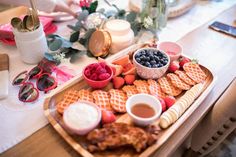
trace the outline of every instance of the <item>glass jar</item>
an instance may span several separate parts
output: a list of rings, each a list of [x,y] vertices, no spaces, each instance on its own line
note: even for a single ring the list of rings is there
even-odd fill
[[[142,0],[142,4],[141,19],[142,22],[144,27],[147,29],[149,29],[156,32],[156,31],[160,30],[166,26],[167,22],[167,5],[165,0]]]

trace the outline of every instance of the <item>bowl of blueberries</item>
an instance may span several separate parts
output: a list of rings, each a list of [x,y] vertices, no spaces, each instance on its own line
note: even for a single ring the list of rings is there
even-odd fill
[[[133,62],[136,68],[137,74],[141,77],[145,79],[157,79],[164,75],[168,68],[170,63],[170,59],[168,55],[164,52],[159,50],[156,48],[141,48],[136,51],[133,56]]]

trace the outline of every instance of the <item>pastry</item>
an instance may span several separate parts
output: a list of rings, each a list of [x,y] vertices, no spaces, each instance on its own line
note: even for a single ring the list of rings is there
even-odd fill
[[[195,82],[187,76],[185,72],[184,71],[176,70],[175,72],[176,76],[177,74],[179,78],[187,84],[190,85],[194,85],[197,83]]]
[[[164,92],[169,95],[174,96],[178,96],[182,91],[182,90],[172,85],[172,84],[168,78],[166,77],[162,77],[158,79],[158,83],[159,83],[162,90]]]
[[[165,112],[161,115],[160,120],[160,124],[159,122],[160,127],[164,129],[168,127],[180,118],[180,117],[190,106],[194,101],[200,94],[203,88],[203,84],[199,83],[199,84],[193,86],[190,90],[186,91],[186,93],[172,106]]]
[[[138,94],[138,92],[135,86],[133,85],[127,85],[123,87],[122,90],[126,93],[127,97],[131,97],[133,95]]]
[[[102,109],[110,111],[114,111],[113,110],[110,103],[110,96],[108,92],[101,90],[96,90],[92,92],[93,97],[95,101],[95,104],[98,105],[99,108]]]
[[[91,92],[88,90],[83,89],[79,91],[79,100],[87,101],[92,102],[93,102],[93,99],[92,92]]]
[[[138,92],[138,93],[142,93],[149,94],[148,84],[147,81],[143,80],[136,80],[134,81],[134,85],[135,85]]]
[[[64,110],[71,104],[79,100],[79,92],[76,90],[69,90],[68,93],[67,91],[63,97],[63,100],[56,105],[57,111],[62,114],[63,114]]]
[[[182,81],[178,76],[173,73],[168,73],[167,76],[170,80],[173,85],[178,88],[183,90],[187,90],[191,88],[191,86]]]
[[[205,81],[206,77],[207,77],[203,70],[200,68],[199,64],[191,62],[187,62],[189,63],[184,64],[183,68],[187,75],[193,80],[197,83],[203,83],[201,82]]]
[[[121,113],[127,112],[126,111],[126,106],[125,108],[127,98],[126,94],[121,90],[115,89],[111,89],[110,91],[109,89],[109,94],[111,95],[110,99],[110,103],[112,107],[114,110],[115,111]]]
[[[156,96],[157,96],[161,98],[165,98],[166,96],[166,94],[162,91],[160,86],[157,81],[150,79],[146,82],[148,82],[150,94]]]

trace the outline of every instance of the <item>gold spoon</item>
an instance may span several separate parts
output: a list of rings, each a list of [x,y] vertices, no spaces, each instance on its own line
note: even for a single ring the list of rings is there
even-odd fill
[[[18,30],[19,31],[21,31],[22,27],[22,20],[20,18],[16,17],[15,17],[11,19],[11,23],[12,27]]]
[[[35,29],[34,19],[32,15],[26,15],[27,17],[25,24],[25,28],[29,30],[30,31],[36,30]]]
[[[34,24],[34,30],[38,28],[40,24],[40,23],[37,11],[35,3],[35,0],[30,0],[30,2],[32,9],[32,13]]]

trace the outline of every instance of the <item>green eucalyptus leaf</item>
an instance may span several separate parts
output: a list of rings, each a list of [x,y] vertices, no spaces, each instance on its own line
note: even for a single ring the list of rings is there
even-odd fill
[[[141,29],[142,27],[142,23],[136,22],[136,21],[132,23],[131,24],[131,29],[133,30],[135,37]]]
[[[105,12],[105,15],[107,18],[114,17],[117,15],[117,11],[112,10],[108,10],[110,11]]]
[[[73,32],[70,37],[70,42],[74,42],[78,41],[80,33],[79,31],[75,31],[77,32]]]
[[[85,45],[87,42],[88,41],[84,38],[80,38],[79,41],[80,44]]]
[[[88,50],[87,51],[87,56],[90,57],[94,57],[92,53]]]
[[[79,14],[78,18],[77,16],[78,21],[82,21],[86,19],[86,18],[89,14],[88,10],[84,10],[80,13]]]
[[[126,16],[126,20],[131,23],[134,22],[137,16],[137,13],[133,12],[131,12]]]
[[[96,12],[97,7],[98,5],[98,1],[97,0],[93,2],[90,4],[89,10],[88,8],[89,14]]]
[[[74,63],[80,58],[80,54],[79,53],[76,53],[72,54],[70,59],[70,63]]]
[[[102,14],[104,14],[105,10],[106,9],[102,8],[96,11],[97,12],[98,12]]]
[[[55,51],[61,48],[63,43],[62,40],[57,38],[58,39],[55,39],[51,44],[50,42],[49,48],[51,51]]]
[[[119,11],[118,14],[119,19],[120,18],[124,18],[124,16],[126,13],[127,12],[123,9]]]
[[[44,57],[48,60],[51,61],[55,61],[53,57],[53,54],[48,53],[44,53]]]
[[[68,48],[72,46],[72,43],[69,41],[63,38],[62,39],[63,42],[62,47]]]
[[[66,26],[74,31],[78,31],[80,28],[81,27],[71,26],[73,25],[68,25]]]

